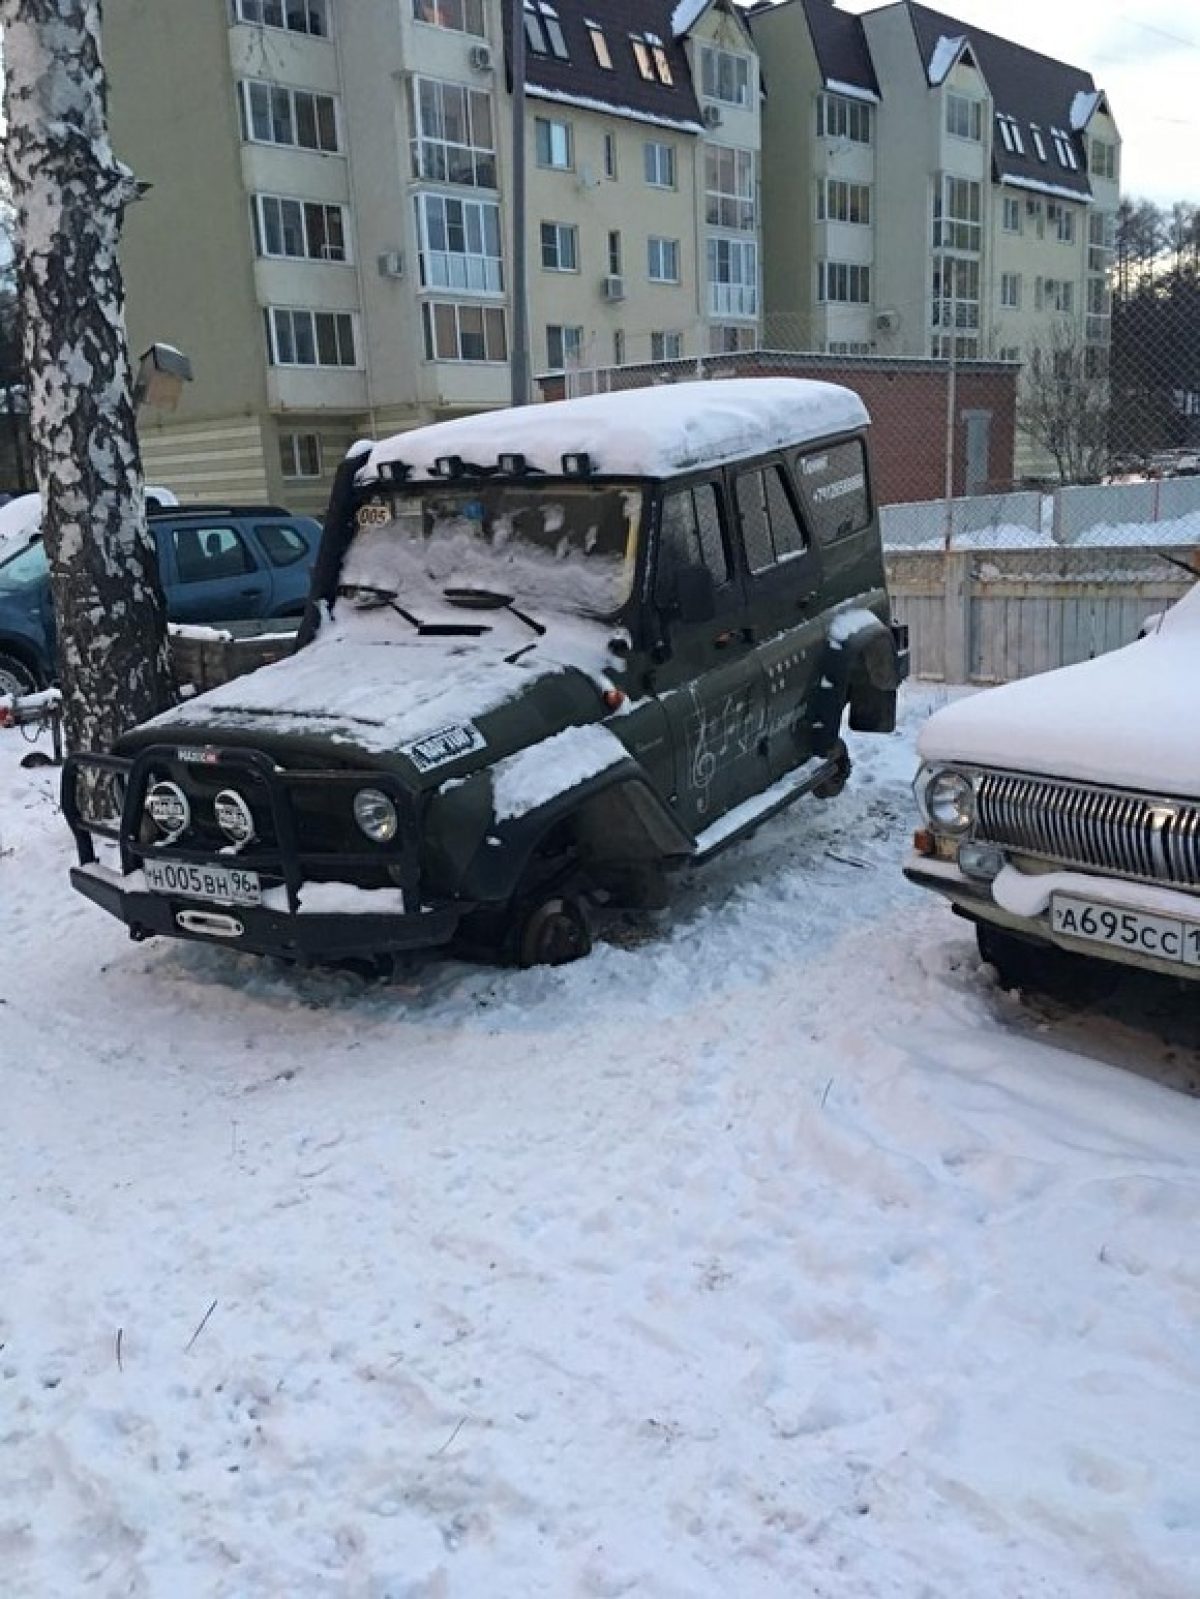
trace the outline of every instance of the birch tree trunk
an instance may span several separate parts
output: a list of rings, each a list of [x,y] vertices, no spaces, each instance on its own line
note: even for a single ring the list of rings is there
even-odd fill
[[[117,245],[125,206],[140,193],[132,174],[113,154],[107,133],[106,86],[101,55],[101,0],[0,0],[5,69],[6,159],[16,220],[16,244],[36,477],[43,501],[43,534],[50,563],[67,745],[73,749],[107,749],[123,730],[164,708],[173,697],[167,650],[165,612],[154,544],[147,526]]]

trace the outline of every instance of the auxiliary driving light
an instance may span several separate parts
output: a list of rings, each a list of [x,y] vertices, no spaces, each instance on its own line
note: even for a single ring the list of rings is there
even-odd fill
[[[169,781],[160,781],[152,786],[146,796],[145,809],[163,836],[172,841],[178,838],[188,829],[191,819],[190,805],[186,795],[178,785]]]
[[[379,844],[386,844],[394,838],[398,830],[398,815],[395,805],[385,793],[377,789],[368,788],[357,791],[353,803],[353,812],[356,823],[360,829],[370,840]]]
[[[244,845],[255,837],[255,824],[249,805],[239,793],[231,789],[225,789],[218,793],[214,802],[214,812],[218,826],[226,838],[236,845]]]

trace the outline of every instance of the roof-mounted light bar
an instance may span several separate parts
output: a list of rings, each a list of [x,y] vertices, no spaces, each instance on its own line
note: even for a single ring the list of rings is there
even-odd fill
[[[434,464],[434,471],[438,477],[453,479],[462,478],[466,473],[466,468],[462,457],[458,455],[436,457]]]
[[[527,458],[523,453],[514,452],[512,453],[501,453],[498,458],[498,469],[501,474],[512,476],[521,476],[526,474],[529,470]]]
[[[593,470],[593,464],[589,453],[585,451],[571,452],[563,454],[561,458],[562,469],[564,476],[579,477],[591,476]]]
[[[411,477],[412,467],[401,461],[387,461],[379,463],[378,474],[381,481],[391,483],[404,483]]]

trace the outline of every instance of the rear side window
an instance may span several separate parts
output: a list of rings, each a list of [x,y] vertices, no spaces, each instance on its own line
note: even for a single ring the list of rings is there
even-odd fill
[[[256,570],[256,564],[240,534],[232,526],[215,527],[187,527],[174,529],[172,534],[178,575],[181,583],[211,581],[237,577]]]
[[[49,573],[48,559],[42,541],[39,539],[29,544],[27,548],[0,564],[0,588],[13,589],[22,589],[35,586],[47,578]]]
[[[670,592],[671,574],[682,568],[702,565],[708,569],[717,588],[729,582],[730,568],[716,485],[704,482],[693,487],[669,493],[663,500],[660,521],[660,548],[658,568],[658,594],[662,597]]]
[[[752,573],[758,573],[776,564],[803,554],[807,547],[807,541],[788,492],[782,466],[774,465],[739,474],[736,487],[738,508],[749,567]]]
[[[303,559],[308,554],[308,545],[296,529],[283,523],[255,524],[255,532],[273,565],[277,567],[286,567]]]
[[[807,518],[819,543],[828,544],[866,528],[872,519],[867,478],[865,447],[860,438],[817,450],[802,452],[796,457],[795,470]]]

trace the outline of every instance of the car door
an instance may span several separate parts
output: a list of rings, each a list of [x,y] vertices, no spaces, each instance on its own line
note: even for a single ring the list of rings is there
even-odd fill
[[[779,778],[803,763],[812,752],[811,704],[824,646],[820,557],[803,520],[793,482],[783,458],[772,458],[731,474],[747,569],[747,610],[765,680],[765,735],[771,779]]]
[[[255,550],[241,529],[230,520],[171,523],[162,530],[165,541],[165,584],[169,617],[173,622],[214,623],[258,618],[270,613],[273,577],[264,558]]]
[[[672,742],[675,777],[673,800],[679,820],[697,835],[738,803],[762,790],[769,780],[763,737],[766,686],[746,626],[742,576],[734,556],[721,481],[709,480],[665,492],[659,508],[654,599],[665,630],[665,659],[655,673],[655,689],[665,710]]]
[[[251,529],[257,553],[271,570],[273,591],[270,615],[277,616],[302,615],[308,596],[312,563],[320,536],[320,526],[310,518],[289,520],[254,521]]]

